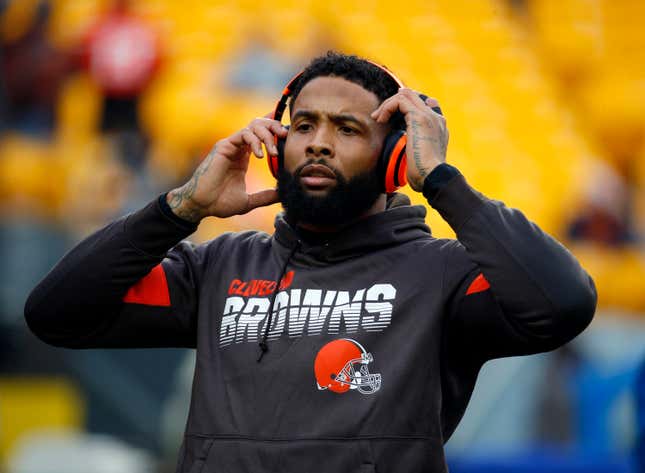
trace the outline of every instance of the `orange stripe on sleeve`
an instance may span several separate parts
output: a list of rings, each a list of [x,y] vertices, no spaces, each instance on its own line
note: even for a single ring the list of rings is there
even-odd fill
[[[481,272],[472,282],[466,291],[466,295],[474,294],[475,293],[482,292],[490,288],[490,284]]]
[[[130,303],[154,306],[162,306],[166,307],[170,306],[170,301],[169,290],[166,277],[165,272],[161,264],[158,264],[144,277],[131,287],[123,298],[123,302]]]

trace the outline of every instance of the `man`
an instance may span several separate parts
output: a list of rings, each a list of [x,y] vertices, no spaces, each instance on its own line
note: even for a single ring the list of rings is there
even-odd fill
[[[568,251],[518,212],[486,198],[471,188],[455,168],[445,163],[448,134],[444,118],[436,112],[437,101],[401,87],[386,70],[356,57],[330,53],[313,61],[290,87],[290,129],[269,118],[254,119],[246,128],[218,142],[187,183],[94,234],[69,253],[39,285],[26,303],[26,318],[33,331],[47,343],[69,347],[197,347],[197,360],[191,407],[177,471],[381,472],[446,471],[443,447],[461,419],[482,364],[491,358],[548,351],[571,340],[589,324],[595,310],[596,296],[593,282]],[[379,163],[385,138],[399,126],[407,130],[407,179],[455,230],[459,240],[434,240],[424,222],[425,209],[399,194],[386,195]],[[223,235],[198,248],[182,242],[206,216],[225,218],[280,201],[286,212],[277,216],[274,235],[253,231]],[[263,144],[272,156],[279,155],[278,188],[247,194],[244,182],[251,153],[263,158]],[[285,146],[280,155],[276,139]]]

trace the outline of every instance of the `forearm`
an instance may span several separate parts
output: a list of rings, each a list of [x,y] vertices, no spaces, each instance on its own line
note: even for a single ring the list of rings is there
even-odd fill
[[[26,302],[25,317],[31,329],[44,340],[56,343],[70,337],[81,337],[98,330],[117,310],[126,291],[162,260],[168,250],[193,231],[194,227],[173,218],[161,209],[159,201],[155,201],[139,211],[112,223],[85,239],[66,255],[34,289]]]
[[[169,191],[164,198],[169,210],[177,217],[189,223],[199,223],[203,218],[207,216],[205,209],[201,208],[193,202],[192,198],[200,175],[198,169],[193,177],[187,183],[180,187]]]
[[[492,293],[512,328],[533,341],[543,341],[545,347],[556,346],[572,338],[588,325],[594,313],[596,301],[596,292],[592,280],[569,251],[534,224],[527,220],[522,213],[499,202],[488,199],[470,187],[461,176],[452,171],[444,169],[445,177],[425,186],[424,191],[430,203],[452,227],[471,260],[477,264],[490,284]]]

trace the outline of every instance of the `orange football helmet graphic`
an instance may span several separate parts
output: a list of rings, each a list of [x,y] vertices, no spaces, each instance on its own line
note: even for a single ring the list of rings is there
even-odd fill
[[[328,343],[319,350],[314,363],[314,370],[319,390],[329,390],[336,393],[344,393],[350,390],[356,390],[362,394],[372,394],[378,391],[381,385],[381,375],[369,373],[368,364],[373,361],[373,356],[365,350],[363,346],[353,339],[338,339]]]

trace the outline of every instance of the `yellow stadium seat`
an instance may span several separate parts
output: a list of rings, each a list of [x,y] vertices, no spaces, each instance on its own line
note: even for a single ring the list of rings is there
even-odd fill
[[[214,141],[218,137],[217,122],[217,104],[225,91],[221,81],[222,69],[209,61],[189,60],[176,63],[164,69],[143,95],[139,108],[143,127],[154,140],[167,144],[173,148],[193,149]]]
[[[198,13],[193,10],[184,8],[181,4],[177,2],[173,16],[174,24],[172,36],[165,39],[170,45],[170,55],[177,56],[180,60],[195,59],[212,62],[225,59],[229,56],[234,55],[237,48],[242,45],[246,35],[251,31],[252,25],[248,14],[245,14],[236,7],[234,3],[228,4],[218,4],[206,6]]]
[[[598,0],[564,0],[556,2],[545,0],[535,0],[528,2],[529,10],[533,21],[531,25],[535,34],[538,38],[540,47],[543,52],[543,58],[564,78],[568,80],[586,76],[600,65],[603,44],[602,21],[602,10]]]
[[[46,217],[55,215],[65,189],[61,184],[62,167],[56,159],[50,143],[19,135],[9,135],[3,136],[0,142],[0,193],[5,201],[5,208],[19,214],[31,214],[37,216]]]
[[[74,384],[63,378],[41,377],[6,377],[0,377],[0,430],[2,434],[0,438],[0,460],[6,460],[16,442],[24,435],[33,431],[52,428],[78,431],[83,427],[85,415],[84,401]]]
[[[631,310],[641,310],[645,305],[645,293],[642,289],[642,282],[645,278],[645,262],[641,254],[636,249],[616,249],[590,244],[568,244],[573,252],[579,259],[584,267],[594,279],[598,290],[598,302],[601,307],[619,308]]]
[[[620,70],[616,70],[597,76],[596,80],[591,81],[581,94],[584,101],[582,108],[584,122],[594,134],[608,157],[619,167],[625,170],[645,141],[645,111],[641,105],[645,100],[645,86],[642,79]]]
[[[57,122],[56,134],[65,139],[72,137],[82,139],[97,134],[102,107],[103,96],[88,74],[80,73],[66,80],[58,97],[56,110]]]
[[[52,0],[52,9],[49,26],[49,35],[53,43],[64,49],[77,47],[79,39],[98,18],[101,14],[108,10],[113,0],[86,0],[82,1]]]

